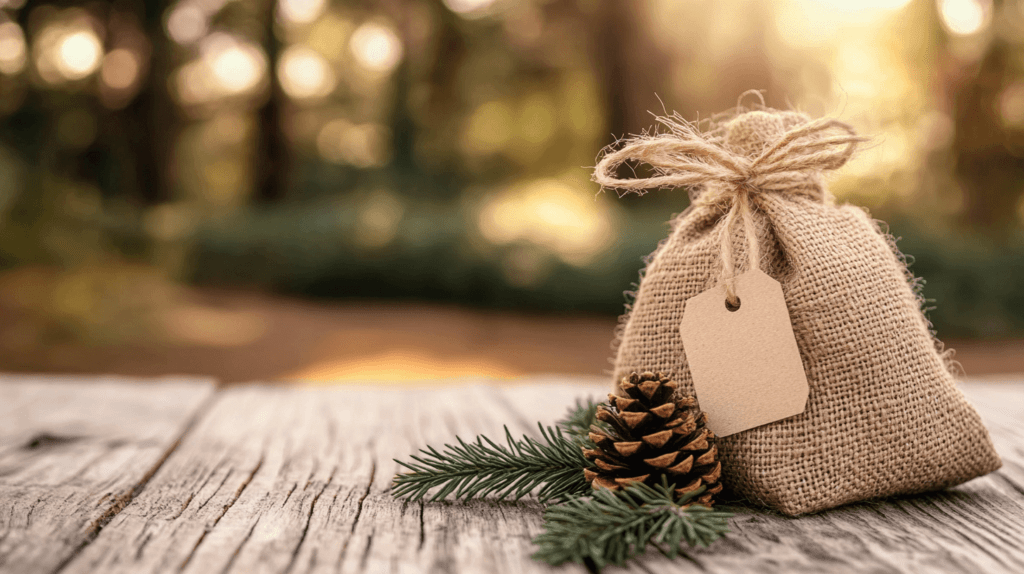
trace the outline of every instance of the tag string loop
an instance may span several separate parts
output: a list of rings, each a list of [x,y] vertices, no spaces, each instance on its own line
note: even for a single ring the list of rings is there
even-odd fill
[[[643,194],[646,189],[687,187],[697,193],[692,204],[699,206],[716,206],[726,211],[725,222],[721,229],[721,250],[722,268],[719,283],[725,286],[728,302],[738,304],[735,290],[736,264],[732,241],[734,230],[740,224],[746,239],[749,270],[758,268],[761,255],[752,212],[760,194],[772,193],[824,200],[825,194],[821,178],[822,172],[839,169],[851,158],[860,142],[866,141],[847,124],[830,118],[808,121],[803,114],[759,110],[736,116],[725,125],[726,135],[702,134],[695,125],[681,120],[678,116],[657,118],[658,122],[669,129],[669,133],[635,136],[606,148],[594,171],[593,180],[603,188]],[[651,177],[621,178],[617,176],[618,167],[627,162],[649,165],[654,173]],[[799,123],[785,131],[783,121],[798,118]]]

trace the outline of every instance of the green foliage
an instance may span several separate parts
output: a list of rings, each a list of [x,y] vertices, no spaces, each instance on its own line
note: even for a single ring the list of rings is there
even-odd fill
[[[573,498],[561,504],[549,507],[544,514],[544,532],[533,541],[540,548],[532,557],[555,566],[571,561],[596,569],[609,565],[622,566],[628,560],[644,553],[650,545],[670,558],[675,558],[687,546],[706,546],[728,531],[728,520],[732,513],[712,510],[700,505],[682,506],[688,501],[704,491],[704,486],[675,500],[673,489],[664,483],[655,487],[637,483],[621,491],[595,490],[590,496]]]
[[[407,496],[412,500],[421,500],[432,488],[441,487],[429,500],[440,500],[453,493],[456,498],[469,499],[493,494],[498,499],[510,498],[518,500],[539,486],[538,498],[543,502],[586,493],[591,490],[581,470],[593,464],[584,458],[578,445],[564,436],[562,431],[539,426],[543,442],[526,436],[517,442],[505,426],[507,447],[497,444],[487,437],[478,436],[475,442],[468,443],[457,437],[458,446],[446,444],[442,453],[431,447],[421,450],[419,456],[412,455],[413,463],[397,462],[411,472],[396,474],[393,495],[397,497]]]
[[[604,426],[601,422],[596,419],[597,408],[602,404],[588,397],[585,401],[577,399],[575,405],[569,409],[565,416],[555,424],[561,429],[582,444],[592,444],[588,436],[591,425]]]
[[[499,499],[508,498],[519,499],[540,485],[538,496],[541,501],[563,501],[546,509],[544,515],[544,532],[533,541],[539,548],[533,558],[555,565],[571,561],[586,565],[593,570],[609,565],[621,565],[652,547],[673,559],[687,546],[706,546],[728,531],[729,512],[715,511],[700,505],[685,506],[688,502],[705,491],[705,486],[678,498],[665,479],[655,488],[638,482],[621,491],[592,490],[584,478],[582,470],[593,465],[583,457],[580,447],[589,441],[587,434],[592,424],[601,424],[594,419],[600,403],[587,399],[577,402],[557,424],[557,430],[539,425],[544,442],[527,437],[517,442],[505,427],[507,448],[481,436],[469,444],[456,437],[459,446],[446,445],[443,451],[428,447],[412,458],[414,463],[397,462],[411,472],[395,475],[393,496],[422,500],[432,488],[440,488],[429,500],[439,500],[451,494],[465,499],[493,494]]]

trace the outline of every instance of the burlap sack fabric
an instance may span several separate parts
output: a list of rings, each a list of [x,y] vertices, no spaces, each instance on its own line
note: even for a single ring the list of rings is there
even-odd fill
[[[942,489],[994,471],[1002,464],[978,415],[956,387],[954,373],[933,337],[911,284],[903,258],[863,209],[833,203],[821,173],[842,166],[860,140],[846,124],[757,106],[738,109],[713,119],[704,131],[676,119],[659,118],[671,133],[633,138],[604,155],[595,172],[595,180],[606,188],[633,191],[654,187],[689,187],[694,204],[673,221],[671,233],[650,258],[634,302],[621,324],[613,380],[635,371],[661,371],[673,375],[684,392],[693,393],[693,385],[679,331],[686,300],[744,271],[752,262],[781,283],[811,390],[805,413],[719,439],[724,484],[739,495],[789,515],[814,512],[859,500]],[[617,179],[616,168],[627,159],[650,163],[657,175],[642,179]]]

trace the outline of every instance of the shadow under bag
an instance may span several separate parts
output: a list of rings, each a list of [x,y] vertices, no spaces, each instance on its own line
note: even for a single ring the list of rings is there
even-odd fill
[[[670,235],[652,254],[634,300],[619,328],[614,381],[635,372],[651,371],[671,374],[684,393],[695,393],[680,332],[686,300],[721,284],[730,292],[736,276],[755,265],[781,284],[810,390],[804,413],[717,439],[724,485],[736,494],[789,515],[807,514],[858,500],[942,489],[988,473],[1002,465],[983,423],[956,386],[955,368],[931,333],[904,261],[890,237],[859,207],[835,204],[821,174],[842,167],[862,139],[841,122],[759,107],[737,109],[712,119],[704,132],[676,118],[660,118],[671,133],[647,135],[628,140],[601,158],[594,179],[605,188],[636,192],[657,187],[686,187],[693,198],[691,207],[673,221]],[[614,171],[627,160],[649,164],[656,171],[652,178],[618,179]]]

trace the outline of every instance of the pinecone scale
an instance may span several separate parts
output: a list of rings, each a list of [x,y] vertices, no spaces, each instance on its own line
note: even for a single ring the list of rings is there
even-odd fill
[[[589,436],[596,448],[583,448],[584,456],[594,462],[596,468],[583,471],[594,488],[620,489],[634,482],[642,482],[652,485],[660,483],[665,476],[679,496],[704,486],[708,487],[694,502],[711,506],[715,495],[723,489],[720,483],[721,464],[717,459],[717,449],[712,431],[706,428],[707,416],[697,409],[694,398],[678,396],[678,383],[660,373],[645,372],[624,377],[619,386],[624,395],[609,394],[608,404],[600,407],[596,416],[605,426],[592,426]]]

